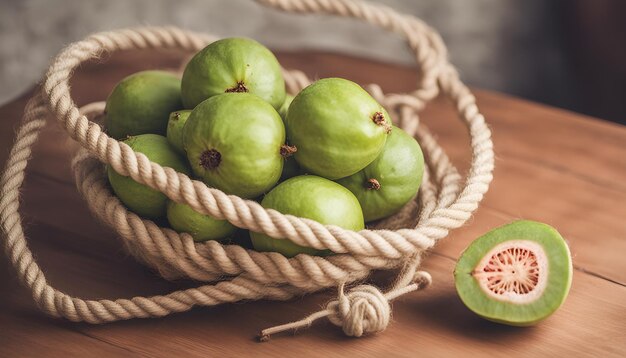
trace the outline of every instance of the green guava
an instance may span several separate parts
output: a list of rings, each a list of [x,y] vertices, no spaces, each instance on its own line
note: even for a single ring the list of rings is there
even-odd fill
[[[253,198],[271,189],[279,179],[282,171],[284,159],[280,152],[284,150],[285,136],[284,126],[279,115],[273,107],[255,95],[243,93],[226,93],[211,97],[200,104],[191,113],[184,128],[183,141],[188,160],[195,175],[201,178],[207,185],[244,198]]]
[[[291,144],[297,147],[295,157],[300,166],[308,172],[333,180],[354,174],[372,162],[380,153],[391,130],[391,120],[385,109],[363,89],[357,84],[348,80],[337,78],[328,78],[319,80],[302,90],[294,99],[289,108],[287,116],[287,136]]]
[[[186,66],[182,79],[182,97],[185,108],[192,109],[200,103],[209,97],[227,92],[247,92],[258,96],[273,106],[277,110],[282,106],[285,96],[285,86],[280,65],[271,51],[256,41],[245,38],[226,38],[212,43],[196,54]]]
[[[111,137],[120,140],[130,136],[150,133],[154,134],[165,135],[168,123],[168,117],[170,113],[183,107],[181,99],[181,80],[170,72],[152,70],[135,73],[125,78],[117,84],[107,99],[105,111],[106,115],[105,126],[107,132]]]
[[[147,186],[136,182],[132,178],[120,175],[109,166],[107,169],[109,182],[114,192],[121,201],[132,211],[141,216],[151,219],[158,219],[166,216],[167,197],[162,193]],[[142,153],[152,161],[165,167],[169,167],[181,173],[189,174],[189,168],[183,157],[178,154],[171,146],[164,136],[153,134],[142,134],[144,135],[131,136],[123,142],[129,145],[134,151]]]
[[[177,203],[173,201],[169,201],[167,205],[167,218],[170,225],[173,229],[179,232],[184,232],[189,234],[193,237],[194,241],[223,240],[234,234],[236,227],[231,224],[226,220],[219,220],[207,215],[199,213],[189,206],[185,204]]]
[[[282,105],[279,109],[278,111],[285,124],[286,120],[288,109],[290,105],[295,97],[291,95],[287,94],[286,93],[285,99]]]
[[[323,224],[339,226],[343,228],[357,231],[364,229],[363,215],[358,200],[349,190],[334,182],[318,176],[310,175],[303,175],[289,179],[278,185],[264,197],[261,203],[262,207],[274,209],[282,213],[315,220]],[[330,250],[319,250],[299,245],[287,239],[275,239],[261,233],[251,232],[251,237],[254,248],[258,251],[267,251],[278,252],[287,257],[291,257],[301,254],[315,255],[319,256],[331,254]]]
[[[546,224],[527,220],[520,220],[510,224],[494,229],[472,242],[462,254],[456,266],[454,273],[456,288],[461,299],[468,308],[483,318],[500,323],[516,326],[527,326],[532,325],[546,318],[556,311],[564,302],[571,286],[573,269],[570,252],[566,242],[555,229]]]
[[[375,160],[362,170],[348,177],[336,181],[354,193],[362,206],[365,221],[371,221],[386,217],[393,214],[399,210],[416,195],[421,184],[424,167],[424,158],[420,147],[417,141],[400,128],[394,127],[388,138],[381,153]]]
[[[183,143],[183,129],[186,122],[188,118],[191,113],[191,110],[179,110],[170,114],[167,129],[167,138],[170,143],[179,153],[183,154],[185,153]]]

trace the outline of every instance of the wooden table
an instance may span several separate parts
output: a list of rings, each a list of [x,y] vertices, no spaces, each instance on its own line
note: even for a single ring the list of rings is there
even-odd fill
[[[362,339],[347,339],[338,328],[326,322],[317,323],[310,329],[294,335],[277,335],[268,343],[256,343],[255,336],[260,329],[300,318],[317,309],[332,296],[324,292],[288,302],[252,302],[197,309],[162,319],[135,320],[97,326],[72,323],[47,317],[37,310],[27,291],[17,283],[14,272],[4,257],[0,258],[0,357],[28,356],[221,356],[270,355],[346,357],[353,356],[496,356],[506,354],[533,356],[626,356],[626,152],[626,128],[595,119],[490,92],[477,90],[478,104],[493,129],[497,159],[494,182],[480,208],[463,228],[455,230],[426,258],[424,268],[433,274],[434,284],[430,289],[402,297],[394,303],[393,322],[385,333]],[[168,283],[127,255],[111,230],[94,220],[74,188],[68,160],[76,147],[53,120],[49,122],[30,163],[22,198],[29,242],[49,280],[61,290],[86,298],[112,298],[159,294],[191,283]],[[486,231],[518,218],[539,220],[557,227],[570,244],[575,266],[573,285],[565,305],[549,319],[532,328],[512,328],[480,319],[463,306],[454,289],[452,273],[455,261],[465,246]],[[285,67],[300,68],[313,77],[343,76],[361,83],[379,82],[385,91],[408,91],[416,81],[414,69],[381,64],[358,59],[321,53],[285,54],[279,56]],[[146,68],[177,67],[182,55],[170,52],[133,52],[110,57],[105,65],[86,65],[76,74],[72,90],[78,105],[104,99],[116,82],[127,74]],[[461,171],[468,168],[468,140],[449,103],[439,100],[428,106],[422,119],[435,133]],[[0,107],[0,160],[4,163],[28,95]]]

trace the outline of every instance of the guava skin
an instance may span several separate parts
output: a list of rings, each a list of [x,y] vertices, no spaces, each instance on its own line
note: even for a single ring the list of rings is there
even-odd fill
[[[281,118],[274,108],[257,96],[244,93],[225,93],[207,99],[194,109],[188,119],[183,131],[183,140],[188,159],[194,174],[202,179],[207,185],[244,198],[253,198],[270,190],[280,178],[284,160],[280,153],[285,140],[285,131]]]
[[[212,43],[196,54],[187,65],[183,74],[181,87],[183,104],[188,109],[192,109],[200,103],[209,97],[227,92],[247,92],[258,96],[270,104],[277,110],[282,106],[285,98],[285,85],[280,65],[273,53],[264,46],[253,40],[245,38],[226,38]]]
[[[109,182],[115,194],[130,210],[143,217],[155,220],[166,216],[166,208],[168,199],[164,194],[145,185],[136,182],[132,178],[120,175],[109,166],[107,168]],[[152,161],[165,167],[169,167],[181,173],[189,174],[190,170],[184,158],[177,153],[170,145],[166,138],[162,136],[154,134],[145,134],[130,137],[123,142],[127,144],[135,151],[142,153]]]
[[[298,150],[295,154],[296,160],[303,169],[310,173],[334,180],[354,174],[372,162],[381,152],[391,128],[391,120],[385,109],[363,89],[357,84],[348,80],[337,78],[328,78],[319,80],[302,90],[294,99],[289,108],[287,116],[287,135],[291,145],[295,145]]]
[[[172,147],[177,150],[180,154],[185,154],[183,143],[183,129],[186,122],[188,118],[191,113],[191,110],[180,110],[171,113],[169,117],[167,129],[167,138]]]
[[[188,205],[169,201],[167,205],[167,218],[171,227],[178,232],[184,232],[189,234],[193,237],[194,241],[221,240],[228,238],[233,234],[237,228],[231,224],[226,220],[219,220],[207,215],[202,214],[197,212]]]
[[[289,107],[295,97],[291,95],[287,94],[286,93],[285,99],[281,107],[280,107],[278,111],[286,126],[286,119]]]
[[[421,184],[424,168],[424,156],[417,141],[400,128],[394,127],[388,137],[382,152],[375,160],[362,170],[348,177],[340,179],[337,182],[352,191],[360,202],[366,222],[383,218],[395,213],[413,198],[417,193]]]
[[[310,175],[302,175],[287,180],[277,186],[265,196],[261,203],[262,207],[274,209],[282,213],[315,220],[323,224],[339,226],[343,228],[358,231],[364,229],[364,222],[362,212],[357,199],[349,190],[334,182],[318,176]],[[275,239],[260,233],[250,232],[253,246],[258,251],[266,251],[278,252],[287,257],[293,257],[299,254],[305,254],[319,256],[323,256],[333,253],[328,250],[319,250],[298,245],[287,239]]]
[[[106,115],[105,125],[107,133],[115,139],[122,140],[129,136],[151,133],[162,135],[166,134],[169,113],[183,108],[181,97],[181,80],[171,73],[163,71],[150,70],[136,73],[125,78],[117,84],[107,99],[105,111]]]

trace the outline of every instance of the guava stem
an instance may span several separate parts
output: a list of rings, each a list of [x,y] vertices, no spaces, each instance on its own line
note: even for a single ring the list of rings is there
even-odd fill
[[[243,81],[238,81],[236,85],[234,87],[226,89],[225,91],[226,93],[237,92],[235,93],[242,92],[248,92],[248,90]]]
[[[202,168],[209,170],[214,169],[218,167],[221,162],[221,153],[214,149],[210,149],[205,151],[200,154],[199,163]]]
[[[367,180],[364,185],[366,189],[371,190],[378,190],[382,187],[381,186],[377,179],[371,178]]]
[[[280,155],[285,159],[291,156],[298,151],[296,146],[294,146],[286,144],[283,144],[280,148]]]
[[[385,118],[383,113],[381,112],[377,112],[372,116],[372,120],[376,125],[383,126],[384,128],[386,133],[390,133],[392,128],[389,124]]]
[[[176,120],[179,120],[180,118],[180,114],[179,112],[175,112],[174,114],[174,118],[172,119]]]

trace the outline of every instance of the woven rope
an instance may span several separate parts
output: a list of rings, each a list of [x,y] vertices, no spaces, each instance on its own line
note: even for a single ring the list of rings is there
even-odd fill
[[[430,276],[418,271],[422,253],[469,218],[487,190],[492,177],[494,158],[490,132],[469,91],[447,60],[445,47],[436,32],[415,18],[397,14],[387,7],[350,0],[262,0],[262,4],[292,12],[330,14],[360,19],[402,35],[415,55],[420,71],[417,89],[409,94],[384,94],[377,85],[367,86],[370,93],[387,107],[399,126],[419,140],[425,154],[427,168],[419,195],[396,215],[379,223],[375,229],[355,232],[262,208],[258,203],[231,196],[168,168],[164,168],[103,133],[99,124],[87,119],[102,112],[102,104],[94,104],[79,110],[70,96],[69,81],[72,73],[81,63],[108,53],[130,49],[165,48],[198,51],[214,38],[170,27],[148,27],[95,34],[64,49],[53,62],[44,79],[42,89],[29,101],[1,180],[0,218],[5,237],[5,250],[22,283],[31,289],[35,301],[44,312],[75,321],[98,323],[142,317],[158,317],[187,310],[196,305],[208,306],[243,300],[262,299],[286,300],[296,295],[334,286],[341,286],[339,299],[312,318],[264,331],[264,335],[308,325],[316,318],[327,316],[347,334],[355,336],[383,330],[389,321],[389,300],[429,284]],[[77,186],[98,218],[113,227],[122,238],[131,253],[169,278],[185,277],[214,283],[161,296],[111,300],[83,300],[59,291],[49,285],[27,246],[19,213],[19,192],[31,150],[48,114],[52,115],[83,148],[73,161]],[[189,205],[199,212],[230,221],[237,226],[319,249],[327,248],[339,254],[326,258],[301,255],[289,260],[277,253],[260,253],[214,242],[195,243],[190,236],[163,228],[128,211],[110,191],[103,174],[102,161],[118,172],[162,192],[172,200]],[[454,103],[462,121],[469,129],[472,153],[471,169],[464,181],[424,125],[419,125],[418,113],[427,102],[439,94],[446,96]],[[385,295],[369,284],[344,294],[344,285],[365,278],[371,270],[399,268],[398,278]],[[284,71],[288,91],[294,94],[311,81],[300,71]]]

